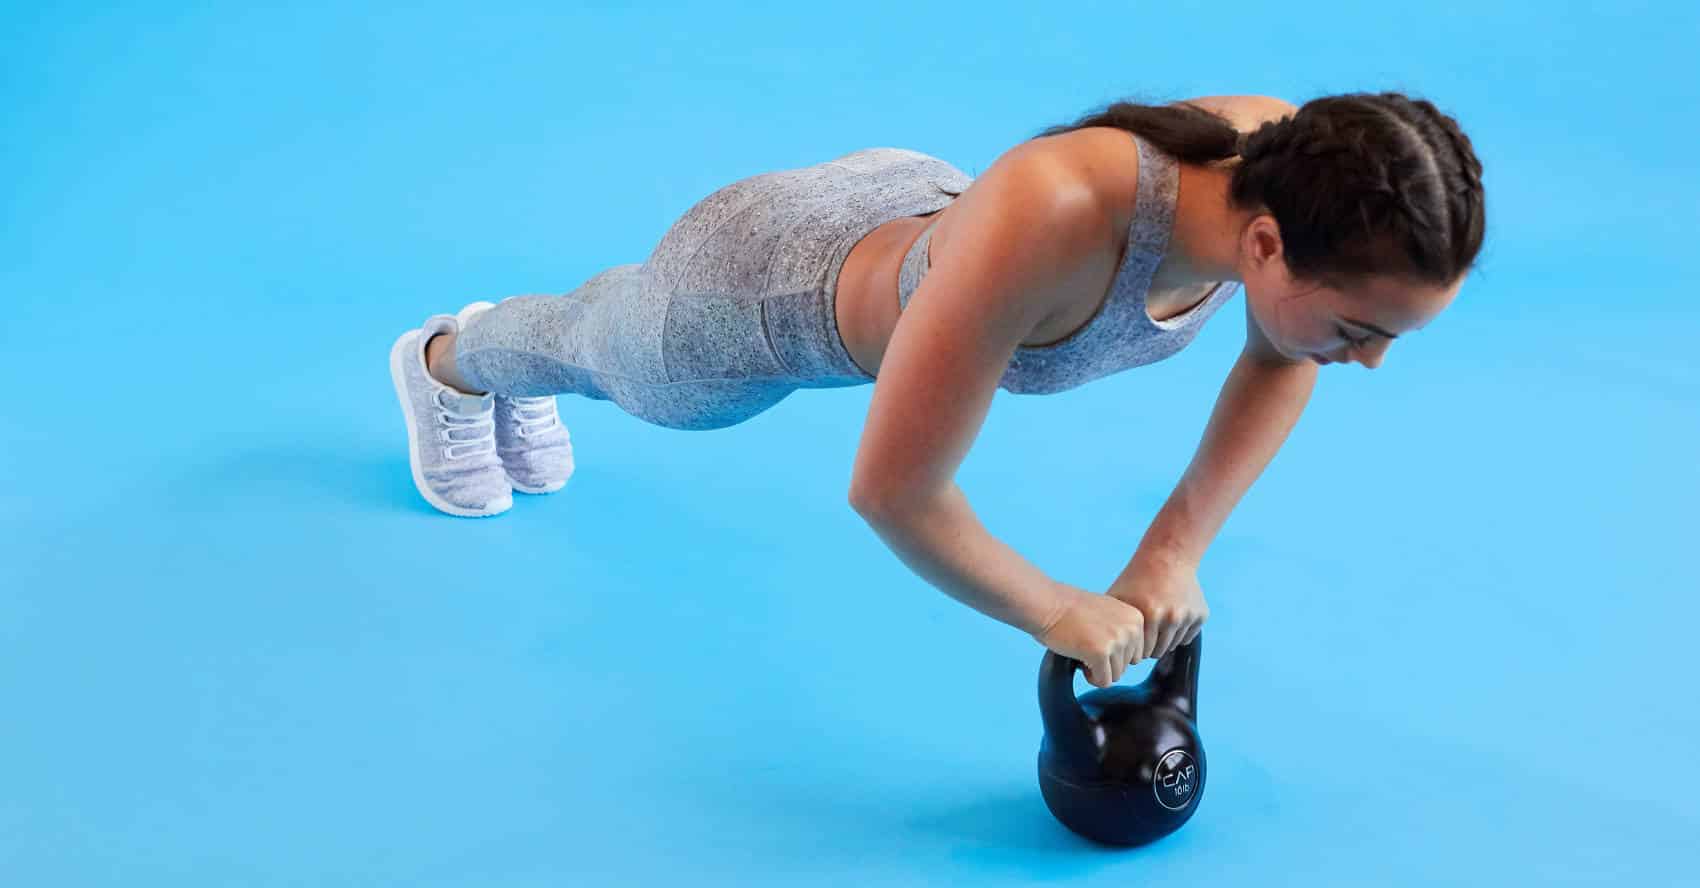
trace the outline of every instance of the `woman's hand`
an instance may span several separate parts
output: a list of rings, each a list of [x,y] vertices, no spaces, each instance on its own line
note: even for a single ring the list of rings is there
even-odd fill
[[[1130,663],[1141,659],[1144,643],[1144,619],[1140,611],[1126,603],[1108,595],[1094,593],[1082,588],[1060,583],[1064,603],[1049,622],[1032,636],[1054,653],[1077,660],[1083,665],[1087,681],[1098,688],[1108,687],[1118,681]]]
[[[1110,588],[1107,594],[1136,608],[1143,616],[1143,649],[1145,657],[1160,658],[1172,650],[1189,643],[1196,637],[1209,616],[1209,609],[1196,576],[1196,568],[1187,562],[1137,553],[1130,567]]]

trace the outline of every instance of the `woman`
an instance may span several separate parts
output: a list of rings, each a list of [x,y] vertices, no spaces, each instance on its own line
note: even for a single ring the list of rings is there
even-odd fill
[[[551,397],[563,391],[608,401],[649,422],[676,429],[721,429],[762,412],[796,390],[875,383],[848,499],[900,558],[944,592],[1083,663],[1092,685],[1113,685],[1129,665],[1192,641],[1209,615],[1195,572],[1205,547],[1296,424],[1323,364],[1353,362],[1378,367],[1394,339],[1422,328],[1450,304],[1480,249],[1486,222],[1480,163],[1456,122],[1425,101],[1385,92],[1321,97],[1300,107],[1266,96],[1206,97],[1159,107],[1122,102],[1010,148],[977,180],[941,160],[901,148],[864,149],[811,167],[755,175],[714,192],[677,220],[645,263],[608,268],[565,296],[521,296],[433,317],[395,341],[390,366],[408,427],[414,482],[430,503],[455,515],[495,515],[511,506],[510,488],[534,493],[560,489],[572,471],[571,444]],[[1122,573],[1103,596],[1053,580],[986,532],[953,480],[997,390],[1050,394],[1179,352],[1240,285],[1246,289],[1246,346],[1227,379],[1197,455]]]

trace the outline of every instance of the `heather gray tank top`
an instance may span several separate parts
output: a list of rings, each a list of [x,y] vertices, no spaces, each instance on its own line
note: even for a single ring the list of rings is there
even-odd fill
[[[1207,320],[1232,296],[1239,282],[1221,282],[1202,302],[1181,315],[1162,321],[1152,320],[1144,304],[1154,272],[1167,249],[1172,230],[1179,183],[1178,161],[1130,133],[1136,143],[1139,160],[1136,202],[1124,257],[1103,304],[1084,326],[1056,343],[1035,347],[1018,347],[999,382],[999,388],[1018,394],[1048,394],[1067,390],[1096,379],[1172,356],[1192,341]],[[928,245],[936,218],[919,236],[900,266],[898,286],[900,306],[905,308],[929,267]]]

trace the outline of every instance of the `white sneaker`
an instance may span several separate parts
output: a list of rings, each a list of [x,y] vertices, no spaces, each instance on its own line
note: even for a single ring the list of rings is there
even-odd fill
[[[416,488],[432,506],[449,514],[466,517],[482,517],[506,512],[512,505],[511,486],[495,452],[493,395],[467,395],[434,379],[426,368],[425,345],[434,334],[458,332],[458,320],[452,315],[434,315],[420,328],[406,331],[395,341],[390,354],[391,378],[407,424],[410,465]]]
[[[569,429],[559,419],[556,398],[552,395],[528,397],[496,395],[494,405],[494,420],[496,451],[513,489],[530,494],[547,494],[562,489],[574,471],[575,465]],[[495,306],[487,300],[466,305],[456,316],[462,329],[476,314]]]

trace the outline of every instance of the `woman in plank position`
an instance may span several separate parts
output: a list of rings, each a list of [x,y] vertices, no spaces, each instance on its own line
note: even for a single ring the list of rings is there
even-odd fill
[[[1299,107],[1271,96],[1208,96],[1159,106],[1122,102],[1013,146],[976,179],[938,158],[902,148],[866,148],[811,166],[754,175],[713,192],[676,220],[644,263],[608,267],[566,295],[522,295],[433,316],[394,342],[390,370],[407,425],[413,479],[426,500],[448,514],[484,517],[508,510],[512,492],[558,491],[574,469],[570,437],[555,408],[558,392],[611,401],[640,420],[684,431],[725,428],[759,414],[798,389],[875,384],[847,499],[906,565],[951,596],[1084,664],[1091,684],[1108,687],[1132,664],[1192,640],[1209,615],[1195,570],[1210,540],[1292,430],[1324,364],[1379,366],[1394,340],[1423,328],[1452,302],[1480,250],[1486,225],[1482,167],[1456,121],[1426,101],[1394,92],[1319,97]],[[984,530],[953,479],[999,388],[1018,394],[1050,394],[1175,355],[1240,287],[1246,291],[1246,343],[1219,396],[1197,455],[1106,595],[1053,580]]]

